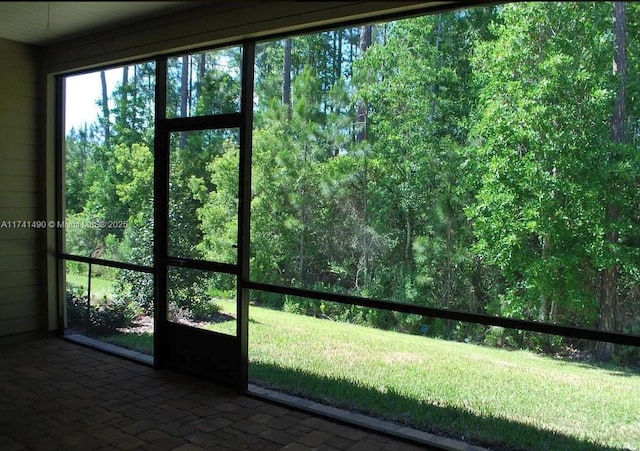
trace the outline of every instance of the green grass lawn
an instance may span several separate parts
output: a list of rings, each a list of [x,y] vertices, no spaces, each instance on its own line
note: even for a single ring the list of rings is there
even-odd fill
[[[101,299],[106,296],[112,296],[113,292],[113,287],[114,281],[96,277],[91,277],[91,295],[92,299]],[[88,287],[88,280],[87,275],[67,272],[66,277],[67,283],[83,287],[85,295]]]
[[[107,336],[102,336],[98,338],[101,341],[149,355],[153,355],[153,334],[145,332],[146,333],[123,333]]]
[[[598,367],[559,360],[525,351],[511,351],[409,335],[252,307],[250,311],[250,377],[254,382],[333,405],[360,411],[427,430],[470,440],[480,444],[502,447],[533,449],[640,449],[640,374],[629,370]]]
[[[640,373],[629,369],[597,366],[560,360],[526,351],[511,351],[404,334],[292,314],[251,306],[249,327],[250,379],[254,383],[332,405],[361,412],[426,430],[498,449],[555,449],[559,450],[612,449],[640,449]],[[144,352],[151,352],[152,336],[134,336],[129,337],[105,337],[107,341]],[[206,326],[218,332],[235,333],[235,320]],[[235,314],[235,301],[218,300],[222,313]]]

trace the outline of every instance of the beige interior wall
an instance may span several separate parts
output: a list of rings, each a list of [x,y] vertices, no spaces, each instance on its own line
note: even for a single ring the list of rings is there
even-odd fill
[[[38,224],[26,223],[15,223],[15,221],[35,221],[43,219],[40,209],[40,187],[38,171],[38,150],[37,133],[38,123],[37,56],[33,47],[11,41],[0,39],[0,145],[0,336],[37,330],[42,328],[44,318],[41,291],[42,285],[41,252],[45,230],[29,227]]]

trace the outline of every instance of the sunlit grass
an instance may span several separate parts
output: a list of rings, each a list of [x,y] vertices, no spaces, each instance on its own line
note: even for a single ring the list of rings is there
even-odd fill
[[[424,429],[474,440],[481,444],[500,443],[515,447],[542,449],[581,449],[602,447],[640,449],[640,374],[629,370],[597,367],[563,361],[525,351],[509,351],[404,334],[250,307],[250,376],[255,382],[334,405],[357,410]]]
[[[120,333],[112,335],[99,337],[101,341],[145,354],[153,355],[153,334],[146,332],[144,333]]]
[[[92,299],[101,299],[105,297],[113,297],[113,289],[114,281],[97,277],[91,277],[91,295]],[[73,285],[82,287],[85,294],[85,296],[88,288],[88,278],[86,274],[66,273],[66,281]]]

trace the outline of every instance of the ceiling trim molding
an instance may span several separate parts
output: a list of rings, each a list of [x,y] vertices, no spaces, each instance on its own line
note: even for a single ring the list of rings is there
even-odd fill
[[[84,70],[100,66],[148,58],[161,54],[174,53],[194,48],[220,45],[282,34],[308,30],[313,27],[329,27],[334,24],[372,19],[385,15],[416,12],[430,9],[447,9],[464,6],[464,2],[442,1],[422,1],[400,2],[396,1],[354,2],[279,1],[269,2],[247,2],[225,1],[207,3],[188,10],[139,22],[132,26],[123,26],[50,45],[45,48],[45,66],[48,73],[59,73]],[[479,2],[465,2],[470,5]]]

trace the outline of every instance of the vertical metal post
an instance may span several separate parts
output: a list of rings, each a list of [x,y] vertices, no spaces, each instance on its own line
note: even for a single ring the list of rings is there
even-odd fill
[[[90,312],[91,300],[90,302],[91,296],[91,287],[92,269],[92,265],[90,262],[88,265],[88,278],[87,299],[87,320],[90,324]]]
[[[155,113],[154,152],[154,274],[154,363],[156,367],[165,366],[168,362],[165,343],[166,339],[165,325],[167,312],[167,274],[166,259],[168,247],[168,205],[169,163],[168,136],[164,122],[166,118],[167,68],[167,57],[156,58]]]
[[[241,112],[242,121],[240,133],[239,178],[238,233],[238,253],[239,275],[238,279],[237,336],[239,340],[240,378],[238,382],[238,388],[242,391],[248,390],[248,329],[249,289],[245,286],[249,279],[250,231],[251,186],[252,140],[253,112],[253,98],[255,47],[253,41],[243,44],[243,52],[241,78],[242,79]]]
[[[66,81],[65,77],[58,75],[55,79],[55,117],[54,121],[55,159],[55,216],[56,224],[60,224],[64,217],[65,192],[64,191],[64,163],[65,159],[64,155],[65,151],[64,140],[64,108]],[[56,228],[54,232],[55,236],[56,264],[57,304],[57,327],[59,335],[63,335],[67,325],[66,284],[66,274],[64,261],[57,256],[64,251],[64,228]]]

